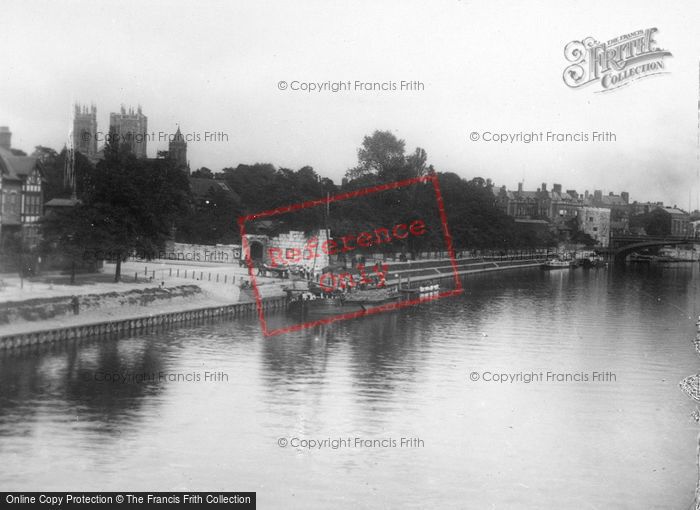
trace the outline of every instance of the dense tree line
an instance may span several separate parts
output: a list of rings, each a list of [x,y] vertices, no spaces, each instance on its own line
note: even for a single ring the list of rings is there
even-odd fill
[[[225,168],[220,174],[213,174],[206,168],[197,174],[223,180],[241,197],[241,210],[248,214],[393,182],[434,174],[438,176],[450,231],[456,249],[502,249],[539,246],[555,242],[550,236],[518,231],[513,219],[496,207],[490,183],[481,178],[465,179],[453,173],[436,172],[427,162],[427,153],[419,147],[407,154],[404,141],[397,139],[391,132],[377,131],[370,136],[365,137],[357,152],[358,164],[347,171],[345,177],[339,186],[329,179],[321,177],[310,167],[304,167],[296,171],[284,168],[277,169],[271,164],[239,165],[234,168]],[[428,227],[426,235],[406,240],[400,248],[408,251],[437,250],[444,248],[444,236],[432,183],[428,182],[331,203],[327,214],[323,205],[274,217],[271,227],[267,221],[265,233],[272,233],[292,229],[309,231],[328,225],[336,237],[420,219],[425,221]]]
[[[119,261],[132,252],[156,253],[174,229],[177,241],[206,244],[240,242],[237,220],[239,216],[412,178],[430,175],[438,177],[448,225],[456,250],[505,249],[540,246],[553,242],[549,237],[518,231],[513,219],[496,207],[490,182],[478,177],[468,180],[449,172],[436,172],[427,162],[427,153],[419,147],[407,155],[404,142],[385,130],[366,136],[358,150],[358,164],[347,171],[340,185],[318,174],[309,166],[296,170],[274,167],[270,162],[224,168],[219,174],[204,167],[192,173],[192,177],[225,182],[232,192],[214,185],[204,199],[193,197],[188,178],[167,159],[139,160],[125,148],[116,143],[106,146],[104,159],[94,166],[80,154],[76,154],[77,189],[80,202],[76,207],[54,212],[44,222],[45,247],[61,247],[70,257],[77,258],[92,250],[101,250]],[[328,208],[322,205],[272,217],[267,222],[249,225],[248,231],[273,234],[292,229],[309,231],[328,226],[336,237],[423,220],[426,225],[425,235],[410,237],[386,247],[392,251],[445,250],[444,235],[433,183],[429,181],[331,203]],[[45,199],[70,196],[63,179],[66,154],[41,148],[46,183]]]
[[[647,235],[654,236],[667,236],[671,234],[672,228],[672,220],[670,214],[662,209],[656,209],[647,213],[639,214],[631,216],[629,220],[630,229],[643,230]]]

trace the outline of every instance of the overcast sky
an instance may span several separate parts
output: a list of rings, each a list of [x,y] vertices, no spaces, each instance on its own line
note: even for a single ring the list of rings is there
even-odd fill
[[[29,152],[39,144],[61,149],[71,128],[73,102],[97,104],[99,129],[107,132],[109,113],[120,107],[141,104],[152,132],[172,133],[179,122],[184,134],[225,133],[229,140],[190,142],[187,152],[193,169],[204,165],[215,171],[242,163],[267,162],[294,169],[309,165],[337,182],[356,161],[356,151],[364,136],[378,129],[391,131],[405,140],[408,151],[422,146],[436,169],[470,177],[481,176],[515,189],[519,180],[530,190],[555,181],[573,190],[629,191],[634,201],[660,200],[687,208],[689,191],[694,209],[697,201],[698,79],[700,1],[563,2],[374,1],[174,2],[3,2],[0,28],[4,70],[0,76],[0,123],[13,131],[13,146]],[[640,80],[613,92],[599,93],[599,84],[572,90],[562,80],[565,44],[590,36],[602,41],[649,27],[657,27],[656,43],[674,55],[666,60],[666,74]],[[589,132],[593,130],[614,132],[617,142],[502,144],[469,141],[470,132]],[[377,82],[423,81],[423,91],[310,93],[278,89],[280,82],[364,81]],[[167,142],[149,142],[149,156],[167,147]]]

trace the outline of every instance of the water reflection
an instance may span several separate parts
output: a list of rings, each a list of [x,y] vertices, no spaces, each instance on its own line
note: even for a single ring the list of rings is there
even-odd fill
[[[115,340],[95,341],[88,344],[65,348],[58,346],[43,350],[4,357],[0,374],[0,435],[13,436],[18,426],[29,430],[33,415],[40,411],[53,410],[58,414],[51,418],[70,424],[77,428],[89,427],[103,433],[120,435],[124,429],[132,426],[132,419],[141,413],[147,396],[157,394],[161,387],[156,384],[131,382],[123,383],[112,381],[115,375],[156,374],[162,371],[163,356],[152,338],[141,342],[134,339]]]
[[[524,508],[607,507],[680,507],[690,503],[695,482],[694,449],[697,430],[688,417],[693,407],[676,387],[679,379],[696,371],[699,364],[691,344],[698,307],[697,265],[557,271],[523,270],[466,277],[464,296],[273,337],[262,337],[256,318],[206,324],[135,338],[110,339],[1,355],[0,360],[0,449],[6,462],[0,468],[3,486],[20,490],[62,488],[78,484],[85,489],[131,487],[144,490],[193,489],[258,489],[260,508],[371,508],[347,497],[358,489],[381,496],[385,507],[423,508],[428,495],[447,508],[462,500],[474,508],[515,506]],[[394,437],[418,435],[427,444],[423,450],[396,449],[313,451],[278,447],[278,437]],[[509,372],[610,370],[618,379],[608,384],[493,384],[469,381],[471,371]],[[99,382],[94,374],[200,373],[206,370],[226,372],[227,383]],[[145,474],[127,469],[135,460],[160,468]],[[272,317],[279,328],[295,320],[282,314]]]

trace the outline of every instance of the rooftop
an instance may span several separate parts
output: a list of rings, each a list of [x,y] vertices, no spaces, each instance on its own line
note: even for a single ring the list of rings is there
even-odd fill
[[[45,203],[45,207],[72,207],[76,205],[76,204],[80,202],[78,199],[66,198],[54,198]]]
[[[4,177],[10,179],[20,180],[24,177],[29,176],[36,167],[37,159],[38,158],[30,156],[20,156],[16,155],[10,150],[0,147],[0,173]]]
[[[203,198],[211,192],[222,191],[226,192],[234,196],[235,194],[232,189],[227,185],[225,181],[214,179],[203,178],[189,177],[190,186],[193,195],[198,198]]]

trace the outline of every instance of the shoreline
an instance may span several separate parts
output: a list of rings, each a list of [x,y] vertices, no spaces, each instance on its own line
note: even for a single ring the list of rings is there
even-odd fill
[[[194,320],[221,318],[227,318],[258,313],[255,301],[226,302],[219,297],[206,296],[198,302],[187,304],[181,302],[159,305],[156,312],[146,313],[142,310],[132,309],[116,314],[114,309],[101,310],[81,315],[71,315],[56,319],[32,322],[23,322],[7,327],[15,331],[0,334],[0,350],[6,350],[69,340],[82,339],[95,336],[133,334],[183,325]],[[458,269],[457,274],[463,276],[474,274],[523,268],[539,267],[543,262],[531,260],[484,262],[470,265],[478,265],[483,267],[468,269]],[[416,283],[437,280],[453,279],[455,275],[450,264],[442,267],[450,272],[441,272],[436,268],[418,268],[413,271],[435,271],[435,274],[426,274],[403,277],[386,283],[391,286],[401,283]],[[275,295],[261,298],[264,310],[285,308],[286,303],[286,295]]]
[[[118,337],[143,333],[148,333],[171,328],[197,321],[219,318],[229,318],[257,313],[257,307],[255,302],[241,302],[238,303],[214,306],[197,306],[186,309],[157,313],[133,315],[105,321],[87,321],[83,323],[50,328],[37,329],[19,333],[0,336],[0,351],[49,344],[59,341],[69,341],[80,340],[96,337]],[[286,297],[263,298],[263,309],[279,309],[286,307]]]

